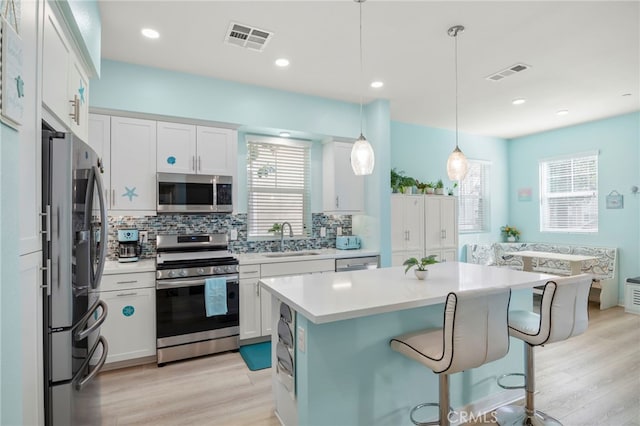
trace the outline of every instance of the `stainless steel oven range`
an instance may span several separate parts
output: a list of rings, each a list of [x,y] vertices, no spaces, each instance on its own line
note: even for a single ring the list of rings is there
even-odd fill
[[[200,234],[196,235],[158,235],[157,240],[156,313],[157,361],[159,365],[172,361],[236,349],[239,347],[239,285],[238,260],[228,252],[227,238],[225,234]],[[207,316],[205,305],[205,279],[226,277],[227,314]]]

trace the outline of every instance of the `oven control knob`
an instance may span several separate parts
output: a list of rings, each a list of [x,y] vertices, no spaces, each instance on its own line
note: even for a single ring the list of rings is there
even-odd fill
[[[189,274],[188,273],[187,271],[183,269],[183,270],[180,271],[180,276],[185,277]]]
[[[217,266],[213,268],[214,273],[217,274],[223,274],[224,272],[224,267],[222,266]]]
[[[205,273],[205,272],[204,268],[199,268],[198,267],[197,272],[200,275],[204,275]]]
[[[176,276],[176,272],[174,271],[169,271],[168,273],[168,277],[170,278],[174,278]]]
[[[226,269],[228,273],[232,273],[236,272],[236,268],[235,265],[229,265],[231,266],[227,266]]]

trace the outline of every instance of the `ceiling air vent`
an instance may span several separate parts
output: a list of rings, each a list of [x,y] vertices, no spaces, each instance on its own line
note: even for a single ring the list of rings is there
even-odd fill
[[[236,23],[231,22],[225,37],[225,42],[228,44],[234,45],[257,51],[262,51],[268,42],[273,37],[273,33],[268,31]]]
[[[494,81],[500,81],[505,78],[510,76],[524,71],[532,67],[521,63],[519,63],[486,77],[487,80]]]

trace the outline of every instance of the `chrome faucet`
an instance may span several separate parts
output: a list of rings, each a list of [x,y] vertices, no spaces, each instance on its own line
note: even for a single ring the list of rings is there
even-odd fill
[[[283,222],[280,229],[281,229],[281,233],[280,248],[281,251],[284,251],[284,231],[285,225],[288,225],[289,227],[289,237],[291,238],[293,237],[293,233],[291,225],[289,222]]]

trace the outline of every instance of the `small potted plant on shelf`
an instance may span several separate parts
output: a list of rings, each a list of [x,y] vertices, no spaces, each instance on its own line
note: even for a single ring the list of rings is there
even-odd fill
[[[425,194],[426,192],[427,187],[428,183],[424,182],[421,182],[416,179],[415,184],[419,194]]]
[[[390,183],[392,191],[392,193],[397,193],[401,191],[401,186],[403,176],[404,178],[404,173],[403,171],[399,171],[395,168],[392,168],[390,174]]]
[[[502,227],[501,226],[501,230],[503,238],[505,242],[517,242],[519,239],[521,232],[516,228],[512,226],[506,225]]]
[[[436,183],[435,188],[435,194],[439,195],[443,195],[444,193],[444,187],[443,182],[440,178]]]
[[[408,270],[415,266],[416,268],[414,272],[416,276],[419,280],[423,280],[427,277],[428,273],[427,266],[432,264],[439,263],[434,259],[438,256],[434,255],[430,255],[419,260],[414,257],[409,258],[403,262],[403,266],[406,266],[405,275],[408,271]]]
[[[449,196],[453,196],[454,194],[454,189],[457,188],[458,184],[458,182],[454,182],[452,186],[447,188],[447,193]]]
[[[414,187],[415,183],[416,182],[414,178],[408,176],[404,176],[401,181],[402,191],[405,194],[411,194],[412,192],[412,188]]]
[[[432,182],[427,182],[429,183],[426,183],[425,193],[428,194],[434,194],[436,183]]]

